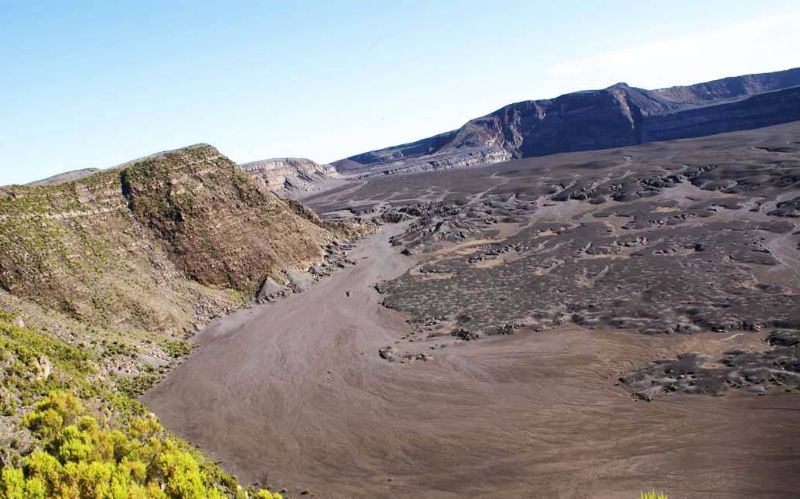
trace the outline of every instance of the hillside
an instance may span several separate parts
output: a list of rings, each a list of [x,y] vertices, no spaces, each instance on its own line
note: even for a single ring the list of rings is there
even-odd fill
[[[762,127],[800,119],[800,67],[779,72],[733,77],[692,85],[653,90],[646,90],[619,83],[604,89],[570,93],[551,99],[524,101],[508,105],[487,115],[470,121],[458,129],[414,142],[360,154],[333,163],[340,172],[356,174],[379,172],[401,172],[486,165],[517,158],[541,156],[556,153],[603,149]]]
[[[0,287],[7,292],[94,325],[112,325],[120,329],[173,330],[187,327],[194,319],[216,315],[236,305],[268,275],[280,281],[282,269],[304,269],[324,256],[323,246],[336,239],[336,234],[319,221],[292,210],[292,206],[260,187],[236,165],[211,146],[198,145],[147,159],[121,170],[106,171],[63,185],[9,188],[0,203]]]
[[[282,284],[325,259],[329,246],[356,234],[360,228],[323,222],[299,203],[278,198],[213,147],[202,144],[143,158],[116,169],[100,171],[75,180],[51,185],[6,187],[0,193],[0,342],[4,383],[0,390],[0,466],[22,466],[25,475],[7,467],[0,482],[0,497],[36,497],[83,489],[88,478],[71,473],[66,457],[59,462],[64,475],[53,482],[38,478],[33,460],[22,457],[36,449],[52,449],[38,459],[59,459],[60,432],[84,432],[82,438],[99,446],[81,465],[102,466],[128,480],[132,491],[148,490],[147,497],[162,497],[150,488],[175,489],[163,497],[222,497],[214,494],[233,495],[236,483],[195,451],[146,420],[146,410],[132,399],[155,381],[177,359],[190,352],[188,338],[201,325],[248,302],[267,278]],[[127,449],[143,446],[143,453],[186,462],[189,483],[171,483],[171,471],[156,466],[143,477],[115,467],[121,464],[102,453],[103,441],[117,429],[128,436]],[[64,422],[44,430],[36,418],[56,418]],[[77,424],[83,414],[99,422],[99,428]],[[145,422],[151,428],[144,437],[134,429]],[[138,454],[130,459],[146,459]]]

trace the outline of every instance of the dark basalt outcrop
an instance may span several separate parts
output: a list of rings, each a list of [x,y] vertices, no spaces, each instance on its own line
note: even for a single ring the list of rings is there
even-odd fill
[[[362,174],[393,173],[487,165],[515,158],[549,155],[555,153],[602,149],[683,138],[697,137],[731,131],[749,129],[800,120],[800,68],[778,72],[727,78],[699,84],[654,90],[646,90],[619,83],[605,89],[571,93],[552,99],[525,101],[508,105],[488,115],[470,121],[459,129],[410,143],[356,155],[334,163],[340,172]]]
[[[790,200],[778,202],[775,210],[771,211],[767,214],[775,216],[783,217],[800,218],[800,195]]]
[[[658,394],[669,393],[703,394],[720,395],[731,389],[745,389],[751,393],[764,394],[769,390],[780,389],[790,391],[800,390],[800,332],[793,330],[782,330],[771,333],[766,340],[773,348],[764,352],[736,349],[725,352],[718,358],[694,353],[683,354],[674,359],[659,359],[622,377],[618,380],[638,397],[649,400]]]

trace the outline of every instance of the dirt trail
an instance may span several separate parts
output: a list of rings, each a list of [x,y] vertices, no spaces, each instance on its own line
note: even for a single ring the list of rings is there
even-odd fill
[[[688,337],[653,337],[617,331],[587,331],[574,328],[493,338],[434,352],[435,360],[410,364],[388,363],[379,358],[376,351],[411,330],[400,314],[381,307],[373,283],[399,275],[415,262],[391,249],[387,239],[400,227],[390,226],[363,242],[350,256],[359,264],[338,272],[305,292],[279,302],[240,311],[215,323],[199,336],[195,352],[143,398],[169,429],[199,445],[242,479],[287,488],[294,493],[307,488],[317,497],[443,497],[636,497],[641,488],[665,489],[673,497],[790,497],[796,494],[800,457],[796,436],[800,433],[800,397],[772,394],[761,397],[739,394],[716,398],[698,396],[664,397],[652,403],[638,402],[613,383],[618,375],[655,357],[693,349],[719,350],[757,344],[757,336],[699,335]]]

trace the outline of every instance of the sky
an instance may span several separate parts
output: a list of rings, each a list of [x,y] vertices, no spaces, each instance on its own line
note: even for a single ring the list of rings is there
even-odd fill
[[[800,66],[800,4],[795,0],[721,0],[653,2],[631,1],[434,1],[244,1],[0,0],[0,184],[23,183],[72,169],[111,166],[158,151],[206,141],[237,162],[287,156],[306,157],[324,163],[369,150],[410,141],[452,129],[513,101],[557,96],[572,91],[604,87],[623,81],[642,88],[656,88]]]

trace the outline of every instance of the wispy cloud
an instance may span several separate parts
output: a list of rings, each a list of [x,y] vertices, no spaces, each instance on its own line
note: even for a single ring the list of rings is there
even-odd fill
[[[800,65],[800,8],[777,15],[773,15],[718,27],[711,30],[686,34],[672,38],[646,41],[641,44],[623,49],[599,53],[557,64],[548,70],[548,76],[554,80],[569,81],[583,88],[597,88],[621,81],[647,88],[656,88],[681,83],[689,83],[754,72],[766,72]]]

